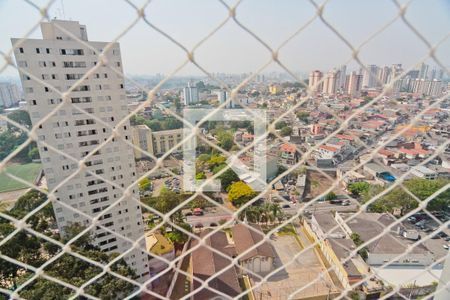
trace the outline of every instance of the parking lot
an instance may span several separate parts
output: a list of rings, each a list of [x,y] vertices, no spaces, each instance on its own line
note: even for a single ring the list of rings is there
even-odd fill
[[[313,250],[311,249],[304,252],[289,264],[293,257],[302,250],[294,236],[290,235],[276,236],[272,244],[276,253],[276,257],[274,262],[275,266],[274,269],[284,266],[280,271],[268,278],[268,280],[255,290],[255,297],[258,299],[278,299],[276,300],[287,299],[292,294],[292,299],[300,299],[314,296],[325,299],[329,293],[335,292],[335,287],[327,275],[316,282],[312,283],[324,269]],[[252,286],[258,282],[252,277]]]
[[[436,260],[440,259],[448,253],[450,245],[450,229],[446,227],[442,232],[435,229],[439,227],[441,222],[446,222],[449,217],[441,212],[434,212],[434,217],[439,220],[435,220],[427,214],[423,213],[417,213],[412,216],[408,217],[407,221],[403,223],[407,229],[413,229],[418,231],[421,237],[431,235],[431,238],[422,243],[435,255]]]

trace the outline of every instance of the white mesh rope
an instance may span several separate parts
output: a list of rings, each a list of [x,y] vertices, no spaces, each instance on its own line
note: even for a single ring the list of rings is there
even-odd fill
[[[340,117],[332,110],[327,111],[339,125],[337,129],[306,151],[296,148],[301,157],[299,161],[268,183],[264,191],[234,211],[222,205],[221,209],[233,217],[219,225],[202,238],[186,230],[171,220],[170,216],[179,211],[198,196],[202,197],[214,206],[221,205],[199,190],[165,215],[140,201],[132,192],[141,180],[162,169],[173,177],[181,178],[163,163],[175,150],[193,138],[197,138],[229,159],[233,155],[209,140],[200,133],[200,126],[209,120],[214,111],[195,124],[191,124],[171,110],[154,102],[161,87],[184,67],[191,64],[229,93],[230,97],[216,108],[221,109],[237,98],[237,93],[270,65],[275,64],[297,81],[307,86],[278,56],[279,51],[311,24],[314,20],[319,19],[351,52],[349,59],[339,64],[346,64],[354,60],[363,70],[370,72],[359,55],[360,50],[369,42],[396,21],[402,21],[417,38],[418,43],[425,45],[430,52],[416,64],[431,59],[450,76],[448,68],[436,57],[435,52],[450,37],[450,32],[439,43],[432,45],[408,19],[406,13],[411,2],[402,5],[397,1],[392,1],[398,10],[397,15],[379,28],[359,45],[354,45],[326,19],[323,12],[330,0],[320,5],[311,0],[311,5],[317,10],[306,23],[302,25],[276,48],[272,48],[254,32],[241,23],[236,11],[242,0],[231,6],[219,0],[229,14],[190,50],[147,18],[146,13],[150,0],[140,7],[128,0],[124,0],[137,15],[98,55],[98,63],[90,69],[66,91],[61,91],[22,68],[15,65],[12,56],[14,50],[39,26],[39,22],[49,20],[48,11],[54,0],[41,7],[30,1],[25,1],[40,12],[41,17],[31,29],[6,53],[0,53],[5,62],[0,66],[0,74],[8,67],[13,67],[59,95],[63,101],[55,106],[40,122],[29,129],[0,114],[0,118],[28,134],[28,139],[0,162],[0,172],[4,172],[11,178],[47,195],[46,201],[19,220],[6,213],[0,212],[0,217],[12,223],[16,229],[0,241],[0,246],[4,245],[23,230],[62,249],[39,267],[29,265],[0,253],[0,258],[34,273],[14,291],[0,288],[1,292],[13,299],[20,299],[20,292],[32,284],[38,278],[49,280],[73,291],[72,299],[82,296],[92,299],[99,299],[86,292],[86,288],[107,273],[132,284],[137,288],[129,295],[124,295],[124,299],[130,299],[144,292],[158,299],[169,299],[167,295],[161,295],[149,289],[148,285],[170,272],[175,271],[189,278],[194,276],[181,268],[181,261],[200,247],[204,247],[229,261],[229,265],[207,279],[192,278],[201,283],[200,287],[189,292],[181,299],[188,299],[203,289],[208,289],[226,299],[233,298],[207,284],[231,268],[239,268],[257,279],[256,283],[235,298],[239,298],[262,287],[271,277],[317,246],[320,242],[314,242],[300,251],[286,264],[262,276],[239,264],[239,259],[265,242],[272,243],[271,237],[280,229],[287,225],[298,221],[308,208],[341,184],[348,174],[364,166],[382,149],[415,125],[425,113],[425,109],[414,116],[406,126],[375,147],[370,147],[356,136],[356,143],[368,152],[366,160],[362,160],[339,179],[335,179],[320,169],[314,169],[331,182],[328,188],[264,235],[263,239],[245,252],[232,258],[204,243],[207,238],[233,224],[242,223],[239,218],[243,211],[271,191],[271,187],[282,178],[304,164],[320,146],[325,144],[348,126],[361,113],[378,103],[393,86],[396,80],[401,78],[415,66],[405,70],[383,87],[382,93],[354,111],[346,118]],[[56,201],[55,191],[82,172],[89,173],[93,178],[101,180],[123,193],[122,197],[112,202],[110,206],[93,216],[62,202],[57,203],[90,221],[87,227],[65,244],[31,228],[27,221],[47,205]],[[150,90],[134,80],[125,76],[122,72],[109,64],[105,54],[141,20],[152,30],[158,32],[186,54],[186,58],[173,71]],[[268,59],[233,89],[210,72],[195,59],[195,53],[203,44],[228,22],[233,22],[268,51]],[[199,243],[171,261],[149,252],[142,245],[144,236],[135,241],[99,223],[99,219],[120,203],[124,199],[129,199],[164,220],[149,231],[153,233],[165,225],[170,225]],[[143,102],[113,127],[94,114],[87,111],[80,106],[70,102],[70,93],[88,77],[93,75],[100,67],[107,67],[137,89],[147,92],[147,100]],[[94,120],[112,132],[108,139],[100,143],[81,160],[74,158],[44,141],[38,140],[36,130],[60,110],[68,107],[72,108]],[[175,145],[159,158],[133,144],[130,140],[125,139],[119,128],[128,123],[131,117],[150,105],[154,105],[183,123],[185,127],[192,129],[191,134]],[[6,171],[6,165],[33,141],[72,162],[78,164],[78,168],[51,190],[47,191]],[[119,139],[134,150],[140,151],[155,162],[155,166],[129,186],[124,187],[87,169],[85,162],[114,139]],[[73,243],[97,227],[132,245],[128,251],[122,253],[105,265],[82,255],[70,248]],[[352,254],[341,262],[347,262],[360,250],[375,241],[415,213],[423,211],[437,223],[440,230],[447,228],[450,222],[441,222],[427,210],[427,204],[449,188],[449,183],[424,200],[420,200],[403,183],[411,172],[407,171],[379,194],[360,206],[345,220],[346,224],[366,210],[368,206],[397,187],[401,189],[418,202],[419,206],[386,227],[383,223],[384,231],[372,239],[364,242],[355,249],[348,249]],[[111,267],[134,249],[138,249],[167,264],[165,270],[154,275],[144,284],[113,271]],[[49,275],[44,269],[66,254],[69,254],[100,269],[99,273],[79,286]],[[275,125],[313,98],[313,89],[307,88],[307,95],[299,99],[296,104],[274,119],[261,139],[271,134],[277,141],[288,142],[275,129]],[[306,285],[299,288],[288,297],[292,299],[310,286],[322,280],[335,266],[325,269]],[[337,299],[350,299],[347,293],[378,274],[375,272],[347,288],[339,290]],[[406,252],[391,259],[379,268],[385,267],[412,251],[417,246],[431,238],[431,233],[410,246]],[[435,150],[432,155],[418,165],[424,165],[445,151],[450,141],[446,141]],[[59,29],[86,48],[98,53],[99,51],[56,24]],[[260,140],[256,140],[237,151],[236,157],[253,148]],[[386,299],[395,294],[407,300],[399,291],[401,286],[397,286],[381,298]],[[231,167],[227,166],[204,182],[203,187],[216,179]],[[448,95],[444,95],[426,109],[437,108],[443,101],[448,100]],[[448,254],[424,269],[422,273],[429,273],[434,266],[444,261]],[[253,110],[241,103],[242,108],[252,114]],[[329,237],[337,227],[324,234]],[[438,290],[425,297],[430,300]],[[406,283],[416,278],[405,278]],[[249,225],[250,230],[261,233]],[[324,82],[325,76],[317,85]]]

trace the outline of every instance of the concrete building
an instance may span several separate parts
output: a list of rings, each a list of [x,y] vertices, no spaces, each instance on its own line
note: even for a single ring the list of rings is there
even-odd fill
[[[385,66],[378,69],[378,77],[379,85],[384,85],[388,83],[390,75],[391,69],[389,66]]]
[[[377,82],[378,66],[374,65],[368,65],[367,64],[366,69],[363,70],[363,76],[362,87],[365,89],[374,88],[378,86]]]
[[[299,156],[298,152],[296,149],[295,145],[286,143],[280,146],[279,161],[279,163],[283,165],[288,167],[294,165],[298,162]]]
[[[417,78],[417,79],[411,81],[411,91],[418,96],[431,96],[436,97],[442,95],[443,89],[443,85],[441,81],[436,79],[431,80],[421,79]]]
[[[319,246],[325,258],[333,268],[336,275],[339,280],[344,287],[348,288],[352,285],[357,285],[362,283],[366,276],[369,277],[372,273],[369,267],[364,261],[360,255],[350,253],[358,247],[353,242],[340,227],[332,213],[326,212],[321,213],[317,213],[311,216],[311,222],[309,223],[304,220],[303,224],[306,232]],[[377,299],[384,288],[378,280],[370,280],[361,285],[364,292],[369,296],[368,299]]]
[[[154,156],[159,156],[164,154],[171,149],[177,144],[182,141],[183,137],[183,129],[177,129],[157,131],[152,131],[148,126],[144,125],[139,125],[132,128],[132,140],[133,144],[149,153]],[[137,149],[134,150],[136,159],[150,158],[148,155]],[[173,152],[181,151],[181,147]]]
[[[386,213],[361,213],[349,221],[345,221],[351,215],[343,213],[336,213],[335,218],[341,229],[346,233],[347,237],[351,237],[352,233],[357,233],[362,241],[369,241],[373,239],[375,240],[367,245],[367,252],[368,252],[366,261],[368,265],[375,266],[382,265],[394,259],[389,265],[392,266],[427,266],[431,264],[435,261],[434,255],[423,244],[415,245],[408,254],[406,251],[414,242],[402,237],[403,228],[399,225],[392,226],[388,233],[384,233],[384,228],[396,221],[395,217]],[[396,258],[403,253],[403,256]]]
[[[227,91],[225,90],[219,90],[214,93],[218,96],[217,97],[219,104],[223,104],[228,98],[228,96],[229,96]],[[230,104],[231,106],[231,101]]]
[[[340,77],[340,72],[335,70],[330,70],[327,74],[323,83],[322,89],[322,93],[328,95],[334,95],[336,92],[338,88],[338,81]]]
[[[339,76],[338,80],[337,89],[343,91],[345,87],[346,81],[346,65],[344,65],[340,67],[339,72]]]
[[[17,86],[14,84],[9,83],[5,82],[1,82],[0,85],[0,107],[5,108],[14,107],[12,106],[17,106],[20,100],[21,100],[20,93]]]
[[[359,96],[360,94],[361,89],[362,85],[362,75],[358,75],[355,71],[352,71],[347,77],[345,88],[346,93],[351,96],[354,97]]]
[[[318,92],[322,91],[323,83],[319,83],[322,79],[323,78],[323,74],[321,71],[318,70],[312,71],[309,76],[309,82],[308,84],[313,93],[318,93]]]
[[[118,234],[116,235],[98,226],[93,228],[94,244],[103,251],[123,253],[131,248],[133,244],[122,237],[135,241],[144,235],[144,227],[140,205],[131,198],[139,200],[138,188],[132,189],[129,195],[124,196],[122,190],[91,174],[97,174],[123,188],[127,188],[137,179],[132,148],[127,146],[124,140],[130,139],[130,124],[126,122],[116,129],[120,135],[104,145],[84,162],[85,168],[61,185],[59,184],[80,169],[78,161],[83,159],[94,149],[112,135],[112,129],[128,114],[123,78],[103,65],[68,94],[67,104],[37,128],[38,147],[49,191],[55,191],[56,201],[52,203],[59,229],[63,234],[66,226],[76,223],[86,226],[90,224],[90,219],[80,214],[81,212],[92,217],[100,215],[97,223]],[[22,68],[62,92],[66,91],[99,61],[99,53],[110,43],[89,41],[85,26],[75,21],[54,20],[41,23],[42,39],[12,39],[12,45],[21,44],[14,49],[15,60]],[[20,71],[22,84],[32,123],[34,126],[49,114],[62,101],[61,95],[50,88],[28,78]],[[147,254],[139,249],[131,250],[124,259],[142,281],[149,279],[149,270]],[[123,74],[119,43],[113,43],[109,51],[104,54],[110,67]],[[64,156],[43,145],[42,141],[72,157],[75,161]],[[97,51],[93,50],[74,39],[74,37],[81,40]],[[109,127],[96,120],[94,116],[109,124]],[[90,114],[83,113],[76,109],[74,104]],[[107,213],[100,213],[107,208],[111,208]],[[145,249],[144,241],[141,248]]]
[[[422,63],[420,67],[419,78],[422,79],[427,79],[428,77],[428,72],[429,66],[427,64],[423,63]]]
[[[411,169],[411,174],[417,177],[424,179],[433,180],[438,178],[438,173],[435,171],[428,168],[424,166],[413,166]]]
[[[273,270],[273,262],[275,258],[275,254],[273,248],[268,242],[264,242],[256,247],[254,246],[263,240],[264,234],[260,226],[253,224],[241,224],[243,223],[235,225],[232,229],[232,233],[236,254],[240,256],[239,262],[243,269],[244,273],[246,269],[258,274],[266,274]],[[250,251],[246,251],[251,248],[253,249]],[[249,229],[251,225],[252,229]]]
[[[192,253],[191,258],[192,273],[195,278],[206,280],[211,277],[215,276],[207,285],[212,289],[206,288],[202,288],[200,280],[191,279],[191,284],[193,288],[199,290],[190,298],[196,300],[203,300],[207,299],[216,300],[224,298],[215,291],[218,291],[232,297],[238,296],[241,292],[237,268],[233,266],[229,268],[232,258],[237,255],[234,246],[230,245],[225,232],[219,231],[212,234],[210,228],[201,232],[200,237],[205,241],[205,245],[200,245],[198,240],[192,241],[192,248],[197,247]],[[212,249],[224,255],[221,255],[211,250]],[[218,271],[222,273],[217,275]]]
[[[191,86],[191,84],[189,81],[187,88],[186,86],[183,90],[183,93],[184,105],[191,105],[195,104],[199,102],[199,95],[198,88],[195,86]]]

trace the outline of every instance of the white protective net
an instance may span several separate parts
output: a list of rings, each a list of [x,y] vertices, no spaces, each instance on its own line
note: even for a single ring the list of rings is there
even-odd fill
[[[111,281],[122,284],[125,292],[109,296],[128,299],[142,295],[157,299],[201,299],[210,293],[220,298],[299,299],[315,296],[319,299],[354,299],[377,290],[376,299],[402,298],[407,299],[421,297],[431,299],[448,286],[434,270],[442,268],[447,255],[435,256],[432,262],[422,266],[404,278],[404,284],[390,285],[386,283],[384,269],[394,272],[391,267],[395,263],[423,252],[427,242],[448,229],[449,221],[430,209],[430,203],[436,199],[448,203],[450,181],[441,179],[430,194],[421,193],[425,187],[413,187],[410,182],[412,174],[410,168],[383,188],[368,194],[364,200],[350,193],[342,193],[352,208],[331,205],[321,210],[319,205],[322,200],[347,183],[346,179],[369,164],[376,168],[385,168],[379,159],[380,150],[422,124],[425,117],[432,109],[440,109],[448,99],[447,93],[435,98],[398,128],[390,131],[376,143],[352,135],[352,143],[359,151],[358,157],[339,177],[310,163],[321,147],[354,127],[355,120],[361,120],[361,114],[375,111],[380,103],[385,103],[395,84],[416,66],[403,70],[382,87],[381,93],[343,114],[330,107],[319,106],[336,123],[324,137],[307,147],[292,143],[299,158],[281,172],[250,200],[236,208],[216,202],[215,194],[198,190],[184,197],[174,205],[162,208],[141,200],[134,192],[142,180],[162,171],[169,177],[183,181],[183,176],[165,163],[185,143],[194,138],[226,158],[244,155],[256,145],[256,139],[234,151],[224,149],[201,131],[218,109],[225,109],[267,66],[275,63],[306,90],[287,109],[280,109],[261,138],[278,145],[289,142],[276,127],[277,123],[284,122],[314,103],[319,104],[314,89],[278,58],[280,50],[318,19],[340,40],[347,46],[351,55],[343,65],[353,61],[365,72],[370,72],[359,54],[361,49],[393,23],[400,20],[417,38],[417,43],[429,49],[428,55],[415,65],[431,60],[449,76],[448,68],[434,54],[448,36],[433,46],[408,19],[406,13],[410,4],[394,1],[398,14],[359,45],[354,45],[325,18],[323,12],[329,1],[319,4],[309,1],[317,12],[277,48],[273,48],[241,22],[236,12],[241,0],[231,6],[219,0],[229,15],[190,50],[151,22],[144,13],[150,1],[141,6],[124,0],[137,15],[116,38],[100,50],[97,63],[64,91],[23,67],[16,65],[13,55],[42,21],[50,21],[47,14],[54,0],[41,7],[30,1],[25,1],[41,13],[42,19],[6,53],[1,53],[4,60],[0,74],[10,66],[58,95],[62,100],[30,127],[1,114],[0,119],[28,137],[1,161],[0,170],[9,178],[44,194],[38,204],[15,214],[5,209],[0,212],[3,229],[0,236],[0,259],[4,268],[16,275],[0,277],[0,298],[25,299],[34,292],[35,299],[40,298],[37,289],[48,290],[58,286],[62,292],[54,298],[79,298],[100,299],[109,294],[101,288]],[[141,21],[166,38],[185,53],[186,59],[150,90],[134,79],[125,77],[120,69],[109,63],[108,56],[117,42]],[[233,22],[270,53],[272,58],[233,88],[200,65],[195,57],[197,49],[229,22]],[[158,101],[161,87],[188,64],[193,64],[211,81],[229,93],[229,98],[193,125],[187,122],[179,111],[167,108]],[[135,89],[146,92],[147,97],[112,126],[96,114],[72,101],[70,96],[88,77],[92,77],[103,68],[107,68]],[[48,123],[63,107],[85,115],[112,133],[79,160],[38,137],[39,126]],[[159,157],[133,143],[119,128],[130,125],[130,120],[150,106],[183,123],[190,133]],[[9,171],[8,167],[20,153],[29,148],[33,142],[57,155],[64,156],[69,163],[77,164],[76,168],[54,188],[49,190],[36,185]],[[85,166],[96,154],[116,139],[152,162],[151,167],[143,171],[129,186],[122,186],[104,174],[98,174]],[[56,199],[56,191],[84,172],[122,193],[97,214],[91,214]],[[283,198],[282,192],[272,188],[282,179],[298,172],[308,163],[307,176],[316,176],[324,182],[321,190],[304,203],[291,204],[286,213],[259,212],[255,221],[254,208],[264,206],[270,195],[273,203]],[[371,268],[361,259],[373,245],[398,233],[401,226],[419,214],[434,224],[433,231],[421,231],[421,239],[399,245],[405,251],[389,253],[376,267]],[[161,220],[135,240],[101,223],[102,217],[113,211],[125,198],[146,210],[146,215]],[[404,206],[402,213],[386,222],[381,218],[373,218],[373,226],[383,228],[367,240],[359,240],[356,236],[336,238],[336,234],[367,217],[366,211],[374,211],[374,205],[393,197],[407,197],[409,202],[397,201]],[[47,208],[57,201],[60,206],[89,221],[68,240],[39,227]],[[77,243],[96,227],[131,245],[128,250],[106,258],[95,257],[88,249],[80,249]],[[229,216],[207,230],[186,227],[178,215],[200,197],[207,205]],[[135,249],[146,252],[153,262],[163,263],[164,267],[152,273],[146,283],[123,272],[117,264]],[[178,250],[176,256],[171,258],[149,251],[144,242],[146,236],[166,232],[167,228],[188,238],[187,246]],[[217,233],[225,232],[229,240],[236,224],[243,224],[251,233],[259,236],[249,248],[232,255],[212,246]],[[277,255],[268,272],[260,272],[242,262],[268,243]],[[209,276],[197,276],[192,256],[200,254],[204,250],[224,265]],[[317,230],[311,222],[311,216],[334,212],[338,210],[343,223],[334,223],[320,235],[308,231]],[[12,248],[18,237],[29,240],[31,235],[36,238],[39,259],[28,257],[22,248]],[[428,152],[415,166],[426,166],[444,154],[450,142],[448,138]],[[91,268],[88,275],[72,280],[63,269],[68,256],[72,257],[81,269]],[[238,275],[240,292],[229,294],[222,281],[231,270]],[[56,24],[59,29],[80,44],[81,48],[99,53],[92,45]],[[421,288],[411,283],[424,277],[433,276],[435,285]],[[231,168],[227,166],[205,180],[204,186],[223,175]],[[240,106],[258,121],[254,108],[241,102]],[[333,258],[328,249],[340,249],[344,252]],[[353,265],[357,274],[353,279],[349,265]],[[249,226],[247,221],[260,223],[257,227]],[[316,83],[316,87],[326,81],[325,77]],[[349,246],[348,239],[357,246]]]

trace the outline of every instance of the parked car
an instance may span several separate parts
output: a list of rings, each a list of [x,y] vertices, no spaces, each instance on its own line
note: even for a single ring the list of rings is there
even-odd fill
[[[390,182],[394,182],[396,179],[391,173],[387,172],[383,172],[379,174],[379,177],[386,181]]]
[[[407,219],[410,223],[414,223],[418,221],[417,220],[416,217],[412,216],[410,217],[407,218]]]

